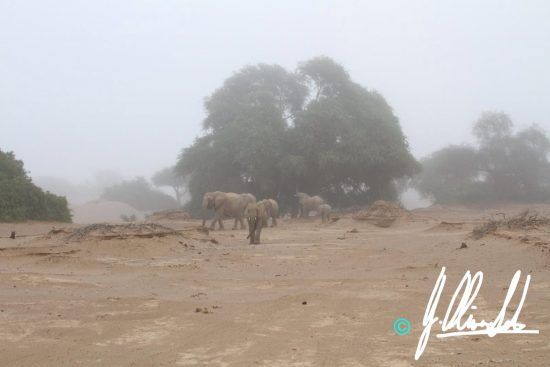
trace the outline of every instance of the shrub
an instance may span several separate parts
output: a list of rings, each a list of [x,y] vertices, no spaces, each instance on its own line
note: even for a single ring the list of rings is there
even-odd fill
[[[57,196],[49,192],[45,192],[40,188],[33,184],[24,169],[23,162],[16,159],[13,152],[4,152],[0,150],[0,221],[8,222],[30,220],[44,220],[71,222],[71,216],[67,201],[65,197]]]

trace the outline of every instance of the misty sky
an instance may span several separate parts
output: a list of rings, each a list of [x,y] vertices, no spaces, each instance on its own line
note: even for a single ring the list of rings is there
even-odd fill
[[[14,151],[34,176],[48,175],[83,181],[102,169],[116,170],[126,177],[140,175],[148,177],[158,169],[174,163],[180,150],[191,143],[200,130],[201,121],[204,116],[203,99],[241,66],[262,62],[279,64],[293,70],[299,62],[320,55],[330,56],[345,66],[355,81],[384,95],[398,116],[415,156],[421,157],[449,143],[459,143],[470,139],[471,124],[483,110],[504,110],[520,127],[535,122],[550,132],[550,1],[235,1],[152,1],[122,0],[92,1],[0,0],[0,149]]]

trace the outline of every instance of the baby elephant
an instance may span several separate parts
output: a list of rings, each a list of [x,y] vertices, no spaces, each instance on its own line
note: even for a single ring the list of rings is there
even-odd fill
[[[321,215],[322,221],[322,223],[326,223],[326,222],[330,221],[330,217],[332,209],[330,205],[326,204],[323,204],[319,206],[319,211]]]
[[[277,202],[273,199],[266,199],[261,201],[262,204],[263,202],[265,213],[265,221],[263,222],[263,226],[268,226],[268,221],[270,217],[272,220],[272,227],[278,226],[277,225],[277,219],[279,215],[279,207]]]
[[[248,219],[249,235],[246,237],[250,239],[250,244],[260,244],[260,236],[264,221],[266,221],[266,214],[264,204],[261,202],[257,203],[250,203],[246,205],[245,212],[245,217]]]

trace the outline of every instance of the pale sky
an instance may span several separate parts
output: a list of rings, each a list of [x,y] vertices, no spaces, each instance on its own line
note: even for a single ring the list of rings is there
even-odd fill
[[[120,0],[94,1],[0,0],[0,150],[13,150],[33,176],[56,176],[82,182],[104,169],[117,171],[127,178],[138,175],[149,177],[159,169],[175,163],[178,153],[199,134],[201,121],[204,117],[203,99],[235,71],[248,64],[273,63],[292,69],[300,62],[319,55],[326,55],[343,64],[356,82],[383,94],[399,118],[414,155],[419,158],[450,143],[460,143],[469,140],[471,124],[483,110],[505,110],[520,127],[536,122],[550,133],[550,1],[220,1],[154,1]]]

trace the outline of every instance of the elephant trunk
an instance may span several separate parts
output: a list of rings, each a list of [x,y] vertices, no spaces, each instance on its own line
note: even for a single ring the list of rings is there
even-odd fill
[[[251,217],[253,218],[249,218],[249,234],[247,237],[247,239],[252,238],[252,241],[255,241],[255,233],[258,225],[258,221],[261,220],[257,217]]]
[[[248,233],[247,239],[251,238],[253,236],[256,229],[256,225],[257,221],[256,218],[249,218],[249,235]]]

